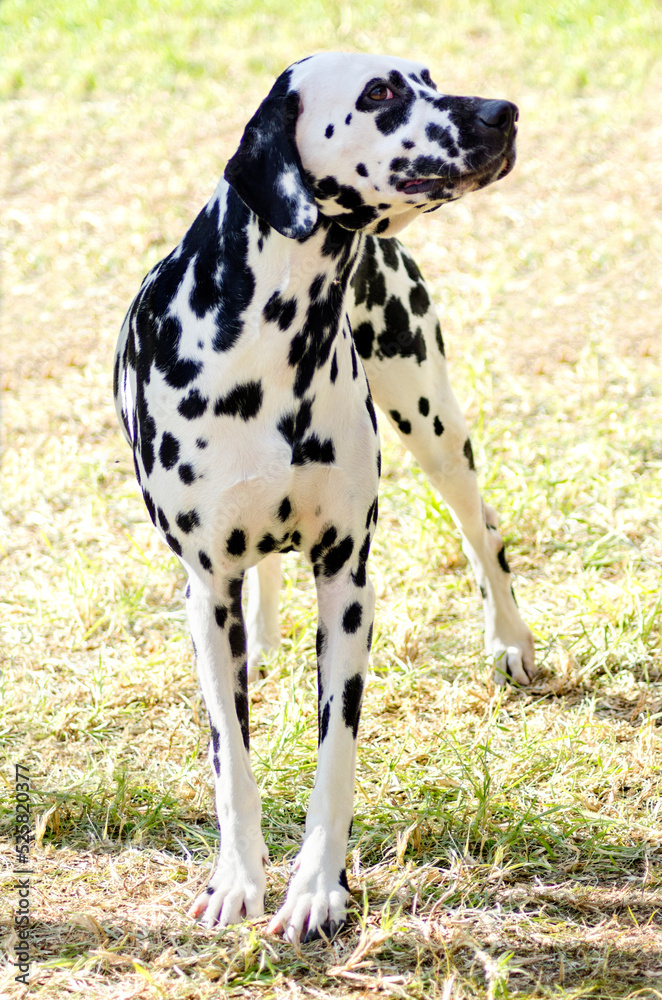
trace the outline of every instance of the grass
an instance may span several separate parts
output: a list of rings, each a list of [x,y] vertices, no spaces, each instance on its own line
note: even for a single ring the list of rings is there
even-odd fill
[[[120,1],[110,9],[92,0],[55,4],[6,0],[0,6],[0,114],[3,458],[0,527],[0,625],[2,633],[0,848],[6,863],[0,900],[4,954],[14,951],[13,770],[17,760],[31,764],[34,809],[33,984],[16,985],[10,963],[0,971],[2,995],[174,998],[384,995],[411,998],[653,998],[662,994],[662,674],[660,490],[662,155],[659,109],[662,12],[653,2],[471,5],[387,2],[380,5]],[[182,571],[149,526],[110,400],[112,350],[122,316],[144,273],[174,245],[212,190],[247,118],[286,63],[316,48],[345,48],[426,57],[441,89],[512,98],[522,107],[519,163],[505,182],[466,199],[404,233],[436,295],[458,395],[469,419],[484,494],[499,509],[520,605],[536,636],[542,671],[531,691],[494,691],[483,656],[479,600],[450,519],[413,461],[385,426],[379,528],[371,561],[378,597],[374,650],[361,727],[355,822],[347,861],[354,902],[348,929],[332,944],[307,945],[300,953],[267,935],[263,921],[216,935],[189,924],[184,912],[213,861],[215,834],[206,753],[207,729],[184,618]],[[316,748],[314,587],[307,567],[288,556],[282,606],[283,646],[251,698],[252,752],[270,853],[267,910],[276,910],[301,834]]]

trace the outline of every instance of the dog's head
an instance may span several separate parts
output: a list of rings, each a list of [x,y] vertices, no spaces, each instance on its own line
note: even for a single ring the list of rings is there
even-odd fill
[[[399,58],[342,53],[322,53],[297,62],[282,74],[246,128],[238,150],[226,166],[225,177],[249,208],[283,235],[302,240],[315,228],[320,212],[348,229],[392,236],[417,216],[505,176],[514,166],[517,108],[508,101],[440,95],[425,66]]]

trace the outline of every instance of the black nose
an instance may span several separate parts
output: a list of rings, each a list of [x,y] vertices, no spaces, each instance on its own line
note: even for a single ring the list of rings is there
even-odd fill
[[[489,129],[494,129],[505,133],[510,131],[513,125],[518,119],[518,108],[510,102],[499,100],[485,100],[482,104],[478,111],[478,118],[481,124]]]

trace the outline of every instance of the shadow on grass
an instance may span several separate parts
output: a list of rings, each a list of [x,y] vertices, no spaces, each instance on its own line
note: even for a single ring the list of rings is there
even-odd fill
[[[358,989],[387,989],[393,996],[426,997],[441,995],[440,988],[448,979],[464,986],[468,995],[508,996],[536,988],[539,996],[563,996],[566,991],[598,998],[631,996],[633,988],[659,990],[662,965],[660,926],[649,933],[662,901],[659,892],[645,897],[639,889],[626,889],[601,900],[586,895],[573,898],[572,887],[540,886],[532,895],[530,886],[518,885],[499,889],[479,910],[467,903],[430,902],[415,916],[394,905],[393,897],[377,894],[361,902],[356,898],[347,924],[332,943],[320,941],[296,949],[283,940],[266,935],[264,920],[215,933],[204,931],[171,910],[146,922],[133,918],[97,919],[88,907],[77,905],[77,913],[58,919],[33,921],[31,942],[36,985],[59,973],[95,975],[108,984],[141,969],[160,976],[159,985],[179,980],[216,981],[235,989],[311,982],[332,995],[345,995]]]

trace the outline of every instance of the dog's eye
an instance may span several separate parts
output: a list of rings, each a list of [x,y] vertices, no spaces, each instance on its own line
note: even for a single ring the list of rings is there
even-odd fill
[[[383,101],[393,99],[394,96],[389,87],[384,84],[378,84],[371,89],[366,96],[375,101]]]

